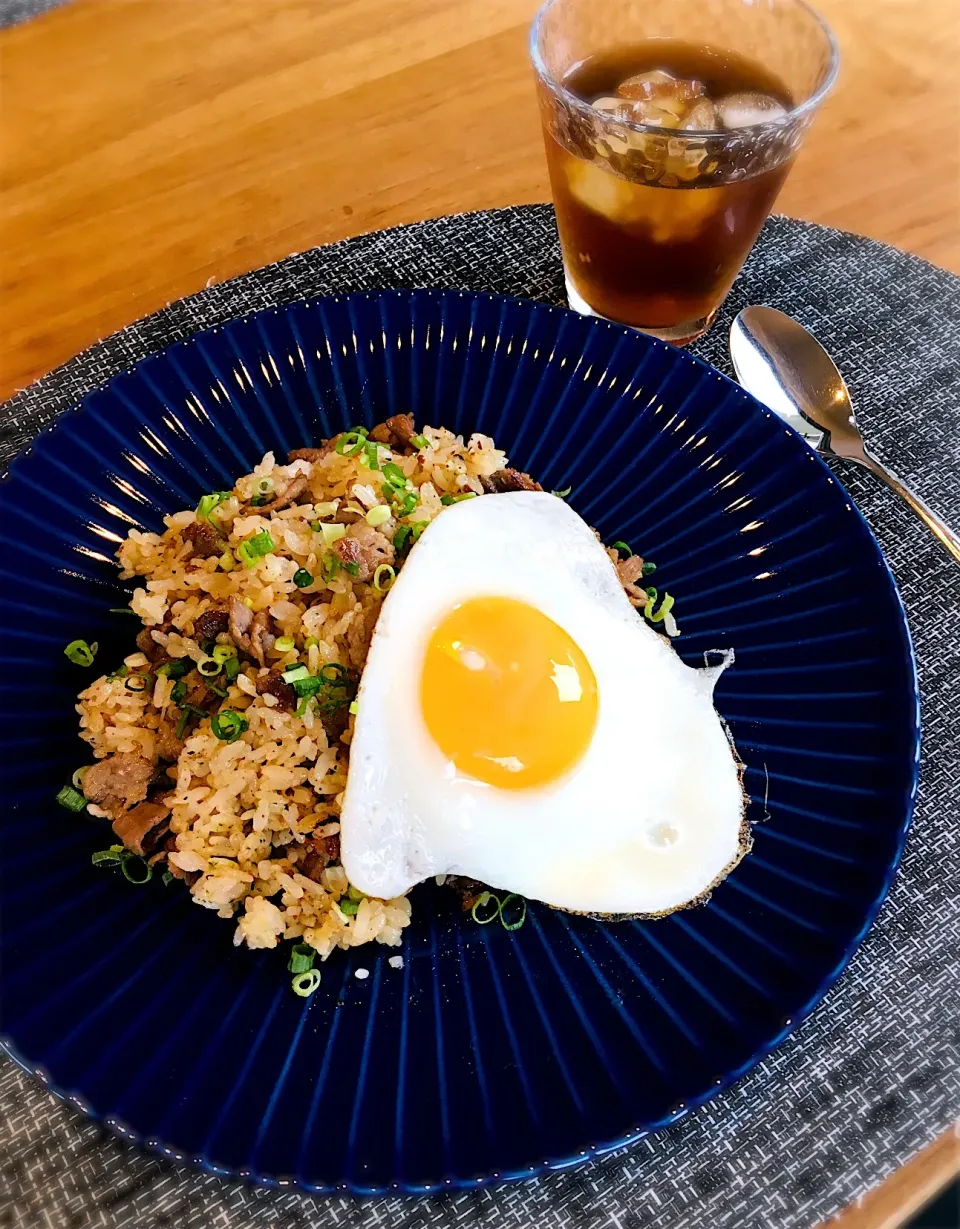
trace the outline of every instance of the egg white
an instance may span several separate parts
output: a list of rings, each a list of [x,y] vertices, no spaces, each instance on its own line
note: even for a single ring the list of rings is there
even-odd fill
[[[563,501],[546,493],[520,492],[468,500],[444,510],[416,545],[383,605],[361,682],[341,824],[341,856],[349,880],[367,894],[390,899],[431,875],[457,873],[570,911],[633,915],[666,913],[693,902],[732,869],[748,847],[739,764],[711,700],[715,672],[691,669],[630,605],[606,552],[585,522]],[[463,775],[445,757],[426,729],[420,702],[421,676],[426,648],[435,627],[457,604],[482,595],[512,598],[532,605],[567,631],[588,659],[598,683],[598,718],[592,739],[582,758],[565,776],[546,785],[508,791]]]

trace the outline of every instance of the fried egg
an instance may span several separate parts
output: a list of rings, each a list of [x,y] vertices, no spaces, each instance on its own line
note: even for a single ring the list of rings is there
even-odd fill
[[[341,857],[350,881],[369,896],[394,898],[429,876],[454,873],[570,911],[655,916],[695,902],[732,869],[748,844],[738,761],[712,700],[716,671],[691,669],[630,604],[607,554],[588,525],[562,500],[546,493],[520,492],[465,500],[441,512],[412,552],[382,606],[359,689],[350,763],[341,816]]]

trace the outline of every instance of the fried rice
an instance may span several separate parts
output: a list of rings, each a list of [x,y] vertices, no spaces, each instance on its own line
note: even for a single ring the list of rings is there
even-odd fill
[[[81,779],[91,813],[111,820],[127,846],[187,882],[193,901],[235,922],[234,943],[268,949],[289,938],[309,945],[321,956],[370,941],[397,946],[412,914],[408,899],[369,899],[351,887],[339,860],[339,819],[354,719],[349,707],[385,591],[419,532],[455,497],[482,495],[508,462],[490,438],[475,433],[467,441],[443,428],[425,427],[420,435],[383,431],[340,437],[317,449],[304,449],[282,464],[270,452],[228,492],[211,493],[197,508],[167,516],[163,534],[132,530],[118,551],[123,579],[141,578],[129,604],[145,628],[119,670],[98,679],[79,696],[80,732],[104,767],[139,764],[154,775],[137,795],[116,796]],[[327,678],[331,686],[292,702],[284,675],[300,666],[309,678]]]

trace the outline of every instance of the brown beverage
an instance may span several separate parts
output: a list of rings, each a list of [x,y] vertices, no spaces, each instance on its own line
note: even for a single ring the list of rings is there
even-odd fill
[[[755,128],[740,141],[736,131],[785,116],[793,101],[783,83],[760,65],[737,54],[676,40],[652,40],[576,64],[563,80],[566,89],[595,109],[559,108],[552,100],[546,130],[547,156],[572,305],[681,341],[700,333],[723,300],[754,241],[791,166],[795,142],[779,137],[776,124],[761,141]],[[636,124],[652,126],[662,131],[638,130]]]

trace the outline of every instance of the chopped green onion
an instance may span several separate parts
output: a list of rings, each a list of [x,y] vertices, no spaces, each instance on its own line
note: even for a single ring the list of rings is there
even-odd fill
[[[59,790],[56,796],[57,803],[67,809],[73,812],[78,813],[84,810],[87,804],[87,800],[81,792],[71,786],[66,786]]]
[[[130,691],[137,694],[141,693],[147,690],[148,684],[148,676],[141,673],[133,673],[125,680],[125,688]],[[134,686],[135,682],[140,685]]]
[[[644,609],[644,615],[652,622],[659,622],[663,621],[666,615],[670,613],[674,604],[674,599],[670,594],[665,592],[659,608],[656,612],[654,612],[655,598],[650,598],[647,603]]]
[[[288,964],[288,971],[294,974],[300,974],[312,968],[316,953],[308,944],[298,943],[292,947]]]
[[[381,504],[375,506],[367,511],[365,518],[367,524],[375,528],[383,524],[391,518],[391,510],[387,505]]]
[[[256,507],[261,507],[270,502],[268,496],[256,495],[249,501],[251,506]]]
[[[192,705],[188,704],[183,704],[181,708],[181,713],[175,733],[175,737],[179,739],[183,737],[187,722],[191,714],[198,716],[202,718],[206,715],[203,710]]]
[[[224,668],[224,673],[227,681],[231,683],[236,679],[240,672],[241,664],[237,656],[232,656],[225,661]]]
[[[121,869],[124,876],[131,883],[141,885],[149,882],[153,874],[153,868],[143,859],[138,856],[127,851],[121,858]]]
[[[88,643],[84,640],[78,639],[69,643],[64,650],[64,654],[73,664],[83,667],[88,667],[92,665],[98,649],[98,642]]]
[[[223,669],[223,663],[212,656],[208,656],[197,664],[197,669],[200,674],[208,679],[214,677]]]
[[[210,515],[214,509],[231,497],[232,491],[218,491],[202,496],[199,501],[195,512],[196,518],[204,520],[218,528],[211,519]]]
[[[319,677],[326,685],[333,686],[345,686],[349,684],[349,672],[342,664],[334,662],[325,664],[319,671]]]
[[[158,676],[174,678],[181,678],[187,671],[187,664],[182,660],[176,660],[165,662],[158,666],[155,672]]]
[[[632,556],[634,552],[630,546],[621,540],[618,540],[612,544],[612,549],[616,550],[628,558]]]
[[[342,434],[335,445],[335,450],[338,455],[351,458],[359,454],[363,449],[365,445],[366,433],[359,430],[353,430]]]
[[[269,476],[265,476],[258,480],[256,484],[256,490],[259,495],[268,495],[274,491],[274,480]]]
[[[294,584],[299,588],[304,588],[312,584],[314,579],[311,573],[304,568],[299,568],[295,573],[293,577]]]
[[[339,499],[331,501],[319,502],[314,505],[318,517],[333,516],[336,512],[339,505]],[[315,527],[320,522],[311,522],[311,527]]]
[[[249,726],[248,720],[240,714],[231,709],[225,709],[214,715],[211,720],[211,730],[218,739],[227,743],[235,742]]]
[[[309,672],[307,667],[302,664],[297,664],[287,669],[282,672],[282,677],[284,681],[291,683],[299,679],[309,677]]]
[[[349,706],[348,711],[351,716],[356,716],[358,713],[358,702],[354,699]]]
[[[114,845],[105,850],[94,852],[91,856],[91,864],[95,866],[100,865],[109,866],[119,864],[122,860],[125,852],[123,846],[119,845]]]
[[[304,644],[304,648],[308,650],[315,647],[319,647],[319,641],[317,637],[313,636],[309,636],[305,638]]]
[[[133,615],[137,618],[136,613],[128,606],[124,607],[116,608],[109,608],[109,613],[129,615]]]
[[[366,894],[353,885],[348,885],[348,895],[349,899],[359,902],[366,898]]]
[[[317,969],[313,968],[293,976],[291,986],[295,994],[300,997],[309,998],[320,985],[321,975]]]
[[[355,577],[359,575],[359,562],[348,562],[346,563],[341,563],[342,569],[352,576]]]
[[[275,550],[275,543],[268,530],[263,530],[240,544],[237,552],[245,567],[252,568],[255,564],[257,559],[271,553]]]
[[[379,471],[380,469],[378,448],[379,450],[379,446],[375,441],[367,440],[364,446],[365,459],[364,463],[367,468],[374,471]]]
[[[417,523],[412,526],[412,534],[414,543],[418,541],[427,527],[428,522],[424,520]]]
[[[412,533],[412,527],[409,525],[401,525],[398,529],[394,536],[392,541],[395,551],[399,554],[403,549],[408,539]]]
[[[229,551],[226,551],[218,557],[218,562],[223,570],[227,571],[231,570],[236,562],[235,556]]]
[[[559,490],[555,490],[551,492],[554,496],[563,499],[567,498],[572,493],[572,486],[567,486],[569,487]]]
[[[658,595],[658,591],[656,587],[652,586],[648,586],[645,590],[648,598],[652,602],[656,602]]]
[[[327,553],[321,561],[321,576],[324,581],[328,583],[336,576],[340,569],[340,561],[333,553]]]
[[[108,681],[115,681],[126,677],[128,673],[128,668],[124,663],[114,672],[107,676]]]
[[[167,887],[176,877],[170,870],[164,870],[162,877],[162,883],[164,887]]]
[[[285,653],[290,651],[296,647],[294,638],[290,636],[282,636],[277,638],[274,644],[274,648],[281,653]]]
[[[303,718],[310,704],[312,696],[304,695],[300,700],[295,711],[295,716],[298,718]]]
[[[184,681],[180,680],[176,682],[171,690],[170,698],[174,703],[179,705],[185,697],[187,693],[187,687]]]
[[[336,903],[341,912],[349,916],[355,916],[359,908],[359,903],[349,899],[342,899]]]
[[[430,442],[426,436],[422,434],[418,434],[410,436],[410,442],[418,450],[427,448],[430,446]]]
[[[419,496],[416,492],[411,491],[404,494],[403,498],[394,503],[394,512],[399,517],[406,516],[416,508],[420,501]]]
[[[409,480],[401,467],[394,462],[389,462],[384,464],[382,470],[385,481],[389,484],[404,488],[406,484]]]
[[[320,524],[320,531],[325,547],[329,549],[333,546],[335,542],[344,537],[346,533],[346,527],[341,524]]]
[[[643,575],[649,575],[656,571],[657,567],[656,563],[645,559],[643,566]]]
[[[82,791],[82,781],[85,774],[90,766],[88,765],[77,769],[72,775],[71,781],[75,789]]]
[[[230,644],[214,646],[211,656],[216,661],[224,665],[228,659],[237,656],[237,651],[234,645]]]
[[[500,904],[499,911],[501,923],[505,930],[512,931],[519,929],[524,923],[526,918],[527,906],[526,901],[523,897],[516,894],[509,894],[503,898]],[[520,901],[520,910],[519,915],[515,920],[508,922],[504,915],[505,908],[510,902]]]
[[[467,492],[455,495],[451,494],[446,494],[441,497],[441,504],[447,506],[460,502],[464,500],[476,497],[476,492]]]
[[[387,564],[381,564],[376,568],[373,578],[373,586],[378,591],[386,591],[392,584],[396,577],[395,571],[393,567]]]
[[[493,921],[500,915],[500,903],[499,898],[489,891],[484,891],[474,904],[471,910],[471,918],[480,925],[486,925]],[[492,910],[487,914],[486,909],[493,902]]]

